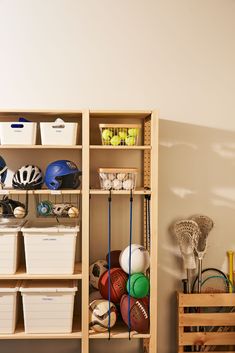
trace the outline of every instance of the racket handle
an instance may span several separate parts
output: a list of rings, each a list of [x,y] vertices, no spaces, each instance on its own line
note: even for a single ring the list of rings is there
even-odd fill
[[[227,252],[229,263],[229,279],[233,286],[233,261],[234,251],[230,250],[228,251]],[[230,284],[229,288],[229,292],[231,293],[233,292],[233,288]]]
[[[182,279],[183,291],[184,294],[187,294],[188,287],[188,283],[187,279]]]

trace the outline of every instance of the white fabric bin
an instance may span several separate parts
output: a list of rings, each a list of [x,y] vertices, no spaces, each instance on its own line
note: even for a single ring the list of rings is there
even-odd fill
[[[79,226],[74,222],[69,224],[63,224],[55,225],[55,223],[43,222],[36,222],[32,223],[28,222],[22,229],[24,240],[26,263],[26,270],[28,274],[73,274],[74,272],[76,245],[77,232],[79,232]]]
[[[1,122],[0,125],[0,136],[1,144],[4,145],[35,145],[36,141],[36,133],[37,123],[33,122]]]
[[[20,283],[17,281],[2,280],[4,281],[0,281],[0,335],[3,334],[12,334],[16,331],[15,330],[17,319],[17,291],[18,293]]]
[[[42,145],[76,145],[77,137],[78,123],[65,122],[61,119],[58,119],[54,122],[50,122],[40,123],[41,141]]]
[[[52,280],[54,281],[24,281],[20,289],[23,300],[24,324],[26,333],[30,334],[31,333],[35,334],[40,333],[71,333],[72,331],[73,318],[74,304],[74,300],[77,289],[76,281],[67,280],[59,281]]]
[[[15,274],[17,269],[18,261],[18,255],[19,233],[21,229],[23,222],[15,221],[11,221],[4,223],[0,223],[0,274],[2,275]]]

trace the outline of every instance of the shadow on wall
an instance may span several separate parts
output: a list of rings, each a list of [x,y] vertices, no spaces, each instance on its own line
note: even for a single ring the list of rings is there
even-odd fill
[[[175,292],[181,289],[181,279],[186,277],[177,243],[169,230],[170,225],[177,219],[189,218],[191,215],[200,213],[211,217],[215,223],[214,229],[209,236],[207,253],[202,267],[216,267],[227,272],[227,263],[226,250],[235,248],[235,166],[235,132],[202,127],[193,125],[160,120],[159,171],[159,225],[158,260],[158,318],[159,322],[158,329],[158,351],[162,353],[173,353],[177,351],[176,344],[176,303]]]

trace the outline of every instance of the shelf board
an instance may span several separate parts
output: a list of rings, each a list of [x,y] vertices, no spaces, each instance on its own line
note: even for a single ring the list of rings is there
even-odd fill
[[[142,188],[138,188],[132,191],[133,195],[147,195],[151,194],[151,190],[146,189]],[[108,195],[110,193],[109,190],[94,189],[90,189],[90,194],[93,195]],[[128,190],[112,190],[112,194],[115,195],[130,195],[130,191]]]
[[[82,149],[82,145],[0,145],[0,149]]]
[[[36,194],[49,194],[53,195],[74,194],[80,194],[82,190],[78,189],[74,189],[54,190],[45,189],[35,190],[30,190],[12,189],[0,189],[0,195],[17,195],[24,194],[28,193],[29,195]]]
[[[90,110],[90,118],[103,118],[107,117],[107,118],[111,117],[113,118],[118,117],[116,118],[122,117],[127,118],[125,117],[132,118],[141,118],[143,119],[152,114],[152,111],[150,110],[138,110],[120,111],[110,110],[105,111],[99,110]]]
[[[150,145],[146,145],[128,146],[119,146],[101,145],[90,145],[90,149],[99,150],[132,150],[151,150],[151,146]]]
[[[26,339],[77,339],[82,338],[82,334],[79,321],[79,318],[75,318],[74,321],[72,333],[60,333],[40,334],[29,334],[25,333],[23,323],[19,323],[14,334],[0,334],[0,340],[16,340],[21,339],[19,340]]]
[[[127,339],[129,338],[129,334],[127,326],[124,325],[124,323],[117,323],[111,330],[110,336],[113,340],[113,338],[120,339]],[[90,330],[89,333],[89,338],[92,339],[102,339],[109,338],[109,334],[106,330],[106,332],[95,332],[94,330]],[[144,338],[150,338],[150,334],[148,333],[146,334],[138,333],[135,331],[131,331],[131,338],[139,339]]]
[[[67,275],[65,274],[61,274],[41,275],[35,275],[27,274],[24,266],[20,266],[16,273],[11,275],[0,275],[0,280],[29,280],[34,279],[38,280],[45,279],[51,279],[49,280],[56,279],[82,279],[82,264],[80,263],[76,263],[75,266],[74,274]]]

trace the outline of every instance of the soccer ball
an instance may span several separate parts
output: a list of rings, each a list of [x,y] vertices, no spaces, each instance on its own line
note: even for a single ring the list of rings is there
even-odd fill
[[[104,272],[107,271],[108,267],[108,265],[106,261],[104,260],[98,260],[92,264],[89,269],[89,277],[90,283],[94,288],[98,289],[98,285],[99,279]]]

